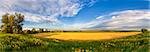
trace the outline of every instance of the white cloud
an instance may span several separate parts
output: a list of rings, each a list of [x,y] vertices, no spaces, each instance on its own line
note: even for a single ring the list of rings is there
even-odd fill
[[[47,22],[50,23],[59,23],[60,21],[55,17],[58,15],[45,16],[38,15],[34,14],[26,13],[20,13],[24,15],[25,15],[25,21],[27,21],[39,23]],[[6,14],[4,11],[0,11],[1,16],[0,14],[1,17],[3,15]],[[15,12],[6,12],[10,14],[15,14]],[[21,12],[16,12],[19,13]],[[0,19],[1,19],[1,18],[0,17]]]
[[[103,28],[106,29],[134,29],[149,28],[150,30],[150,14],[149,16],[150,12],[150,11],[138,10],[126,10],[128,11],[115,12],[116,14],[113,13],[109,15],[113,16],[111,17],[113,18],[107,21],[102,24],[103,25],[108,26]]]
[[[81,10],[83,6],[88,5],[90,6],[91,5],[95,3],[95,0],[82,0],[84,1],[76,0],[12,0],[14,1],[10,0],[1,0],[0,3],[1,3],[0,6],[0,11],[7,12],[19,12],[24,14],[28,17],[27,18],[26,20],[34,22],[49,21],[59,21],[57,18],[57,17],[62,16],[68,17],[76,15]],[[86,2],[88,3],[85,3]]]
[[[47,22],[54,23],[58,23],[60,21],[56,18],[57,16],[57,14],[56,14],[49,16],[42,16],[34,14],[24,13],[25,17],[25,20],[28,21],[39,23]]]
[[[104,30],[102,29],[109,30],[114,30],[112,29],[121,30],[133,30],[137,29],[146,28],[150,29],[150,14],[149,16],[150,12],[149,10],[127,10],[125,11],[114,12],[107,15],[97,17],[96,20],[86,23],[77,24],[73,25],[75,27],[81,29],[93,29]]]
[[[100,19],[104,17],[105,16],[100,16],[95,19]]]
[[[92,22],[86,23],[76,23],[71,25],[67,25],[67,26],[63,28],[66,30],[87,30],[84,28],[89,28],[95,26],[97,22],[93,21]]]

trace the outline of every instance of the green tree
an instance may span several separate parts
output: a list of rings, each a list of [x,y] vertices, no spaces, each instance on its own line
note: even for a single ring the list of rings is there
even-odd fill
[[[40,28],[39,31],[40,33],[45,31],[43,30],[45,29]]]
[[[8,19],[8,15],[10,14],[7,13],[3,15],[2,18],[2,23],[4,23],[8,24],[9,23]]]
[[[148,32],[148,30],[144,28],[140,30],[142,31],[140,32],[144,33]]]
[[[10,15],[9,18],[10,30],[10,31],[8,32],[13,33],[13,31],[15,23],[15,16],[14,15]]]
[[[36,29],[34,28],[30,31],[34,34],[37,33]]]
[[[1,20],[2,22],[1,31],[4,33],[8,33],[9,29],[8,26],[9,28],[9,23],[8,18],[9,20],[8,15],[10,14],[7,13],[3,15]]]
[[[9,15],[7,12],[6,14],[2,16],[2,21],[1,19],[2,23],[2,27],[1,25],[2,32],[7,33],[18,33],[16,34],[22,33],[22,29],[23,23],[22,23],[24,20],[24,15],[23,15],[16,13],[13,15]]]
[[[16,13],[15,14],[16,18],[15,23],[15,32],[18,33],[22,33],[22,29],[23,23],[22,23],[24,20],[24,15]]]

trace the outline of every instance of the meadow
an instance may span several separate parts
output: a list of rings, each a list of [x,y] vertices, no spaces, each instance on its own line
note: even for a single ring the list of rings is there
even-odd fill
[[[31,34],[29,35],[13,34],[5,34],[1,33],[0,36],[0,44],[1,52],[14,51],[14,52],[18,51],[25,52],[44,52],[42,51],[49,52],[149,52],[150,44],[150,34],[149,32],[143,33],[137,32],[131,33],[132,32],[123,33],[123,35],[121,31],[121,33],[119,32],[115,34],[119,34],[124,36],[120,38],[115,38],[104,40],[95,39],[93,40],[83,40],[85,41],[81,40],[67,40],[51,38],[43,38],[45,37],[50,36],[48,37],[53,36],[60,35],[61,33],[56,32],[58,33],[56,33],[44,33],[34,34],[35,35]],[[41,36],[39,34],[40,34],[41,34],[42,38],[40,37],[36,37],[33,35]],[[92,38],[92,34],[91,36],[90,33],[86,33],[89,34]],[[115,32],[111,32],[111,34],[113,33]],[[62,34],[66,34],[64,33],[62,33]],[[66,35],[68,34],[67,32]],[[81,33],[77,34],[78,35]],[[70,35],[72,35],[71,33]],[[104,34],[105,36],[105,33]],[[129,35],[130,34],[132,35]]]

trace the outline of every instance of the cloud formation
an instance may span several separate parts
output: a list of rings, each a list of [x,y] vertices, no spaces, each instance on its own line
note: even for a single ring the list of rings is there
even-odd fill
[[[12,0],[14,1],[10,0],[1,0],[0,3],[1,3],[0,6],[0,12],[4,13],[7,12],[18,12],[22,13],[26,15],[26,21],[37,22],[45,21],[50,22],[57,22],[60,21],[56,18],[60,16],[70,17],[75,15],[78,14],[79,11],[85,6],[89,6],[93,5],[96,1],[97,0],[81,0],[83,1],[77,0]]]
[[[76,24],[77,27],[75,28],[84,29],[93,29],[96,30],[94,29],[101,30],[136,30],[134,29],[138,30],[136,29],[146,28],[150,29],[150,14],[149,16],[150,12],[149,10],[126,10],[124,11],[114,12],[107,15],[100,16],[98,17],[93,21],[87,23],[81,24]],[[74,24],[73,26],[75,26]]]

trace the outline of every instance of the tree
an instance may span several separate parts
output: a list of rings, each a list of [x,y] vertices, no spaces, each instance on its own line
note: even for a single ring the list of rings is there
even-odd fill
[[[140,32],[144,33],[148,32],[148,30],[144,28],[140,30],[142,31]]]
[[[37,33],[35,28],[34,28],[30,31],[34,34]]]
[[[39,31],[40,33],[45,31],[43,30],[45,29],[40,28]]]
[[[31,33],[31,31],[29,30],[24,30],[23,33],[25,35]]]
[[[9,29],[8,27],[9,27],[8,15],[10,14],[7,13],[3,15],[1,20],[2,22],[1,31],[4,33],[8,33]]]
[[[13,29],[15,24],[15,16],[14,15],[10,15],[9,18],[10,30],[10,31],[8,32],[13,33]]]
[[[18,34],[18,33],[22,33],[22,29],[23,23],[22,23],[24,20],[24,15],[16,13],[15,14],[16,17],[15,21],[15,25],[14,29],[15,27],[14,32]]]
[[[7,12],[6,14],[2,16],[2,20],[1,20],[3,24],[2,23],[2,27],[1,25],[2,32],[7,33],[16,33],[17,34],[22,33],[22,29],[23,23],[22,23],[24,20],[24,15],[23,15],[16,13],[13,15],[9,15]]]
[[[7,13],[3,15],[2,18],[2,23],[8,24],[9,23],[8,19],[8,15],[10,14]]]

